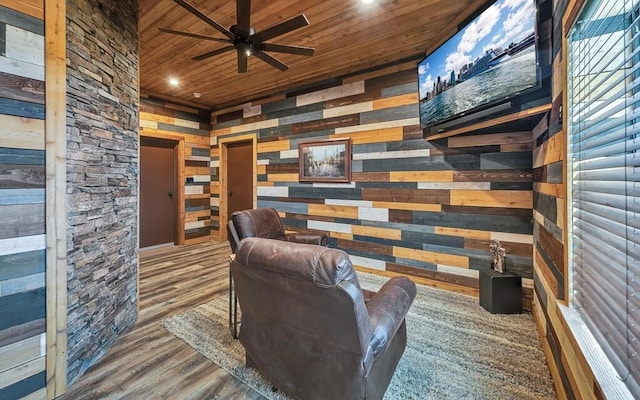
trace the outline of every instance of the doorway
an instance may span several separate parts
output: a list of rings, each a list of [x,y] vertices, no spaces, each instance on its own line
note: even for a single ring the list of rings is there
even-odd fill
[[[225,138],[219,142],[221,151],[220,202],[220,239],[224,241],[227,237],[226,225],[230,215],[235,211],[255,208],[257,195],[257,172],[256,168],[257,160],[256,139],[255,135],[244,135],[239,137]]]
[[[140,158],[140,248],[149,248],[173,245],[176,241],[177,192],[176,188],[177,176],[177,161],[178,141],[147,137],[141,137]]]
[[[253,189],[252,164],[253,146],[251,141],[243,142],[229,144],[227,148],[227,175],[228,179],[227,190],[227,214],[230,215],[234,212],[253,208]]]

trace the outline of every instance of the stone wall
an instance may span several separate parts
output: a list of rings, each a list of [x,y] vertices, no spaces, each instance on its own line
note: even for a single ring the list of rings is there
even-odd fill
[[[137,316],[137,207],[138,185],[138,128],[139,124],[137,2],[132,0],[85,1],[69,0],[67,4],[67,143],[68,299],[68,382],[72,382],[99,359],[124,331],[133,325]]]

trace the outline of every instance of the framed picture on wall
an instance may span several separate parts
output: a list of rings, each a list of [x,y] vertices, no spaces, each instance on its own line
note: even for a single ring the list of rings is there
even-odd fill
[[[351,181],[351,142],[349,138],[344,139],[330,140],[307,142],[299,143],[298,147],[299,151],[299,182],[338,182],[347,183]]]

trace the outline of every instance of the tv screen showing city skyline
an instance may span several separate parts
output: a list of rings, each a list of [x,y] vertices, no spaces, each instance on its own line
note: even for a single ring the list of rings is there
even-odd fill
[[[538,83],[535,38],[536,9],[534,0],[498,0],[474,19],[466,26],[418,64],[418,73],[420,104],[420,120],[423,127],[444,121],[482,106],[502,100],[528,89],[536,87]]]

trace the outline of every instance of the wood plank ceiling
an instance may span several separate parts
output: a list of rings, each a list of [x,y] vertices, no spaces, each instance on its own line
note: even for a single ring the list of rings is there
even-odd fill
[[[302,13],[309,19],[311,25],[273,39],[271,43],[313,47],[317,50],[312,57],[271,53],[291,68],[284,73],[253,57],[249,57],[249,72],[242,74],[237,73],[236,51],[230,52],[200,61],[193,61],[192,57],[226,46],[226,44],[158,32],[159,27],[224,38],[222,34],[171,0],[140,0],[140,70],[141,90],[143,94],[157,94],[214,109],[218,109],[357,72],[408,59],[414,64],[428,51],[454,32],[459,23],[477,10],[487,0],[375,0],[373,4],[365,5],[359,0],[252,0],[251,27],[258,32]],[[186,0],[227,29],[236,23],[236,0]],[[178,87],[173,87],[167,82],[171,76],[181,81]],[[202,94],[200,98],[194,98],[194,91]]]

